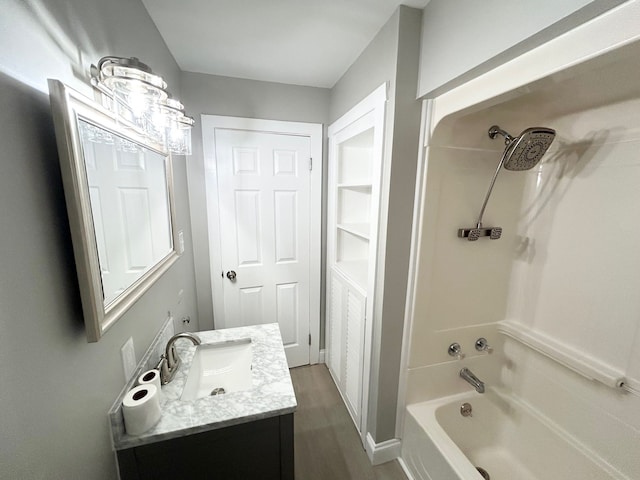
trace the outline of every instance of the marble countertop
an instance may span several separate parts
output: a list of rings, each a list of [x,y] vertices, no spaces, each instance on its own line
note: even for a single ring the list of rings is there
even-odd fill
[[[252,341],[252,389],[201,398],[191,401],[181,401],[180,398],[196,348],[189,340],[178,340],[175,344],[178,353],[183,361],[173,380],[162,388],[163,398],[161,403],[162,417],[156,425],[141,435],[133,436],[125,432],[122,414],[122,400],[127,391],[131,388],[130,383],[125,387],[109,412],[113,446],[115,450],[120,450],[261,419],[293,412],[297,405],[278,324],[268,324],[246,327],[196,332],[203,344],[250,337]],[[140,367],[134,378],[145,370]]]

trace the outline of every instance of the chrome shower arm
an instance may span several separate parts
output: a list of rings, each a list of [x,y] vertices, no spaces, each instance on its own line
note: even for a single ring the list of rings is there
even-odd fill
[[[505,145],[509,145],[514,139],[515,141],[517,137],[513,137],[507,132],[496,125],[493,126],[489,128],[488,134],[491,139],[495,139],[495,138],[498,134],[503,136],[505,139]]]

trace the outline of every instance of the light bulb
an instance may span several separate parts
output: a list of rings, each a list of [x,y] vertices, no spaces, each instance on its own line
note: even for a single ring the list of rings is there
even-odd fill
[[[142,117],[146,112],[148,108],[148,103],[145,95],[135,92],[131,92],[128,98],[128,104],[132,112],[135,117]]]

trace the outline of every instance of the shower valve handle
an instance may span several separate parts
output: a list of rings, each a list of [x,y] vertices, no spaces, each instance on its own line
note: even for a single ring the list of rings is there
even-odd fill
[[[475,349],[479,352],[485,352],[489,354],[493,353],[493,347],[491,347],[488,343],[488,341],[483,337],[479,337],[475,343]]]
[[[449,346],[448,350],[448,354],[453,357],[455,357],[459,360],[460,360],[464,359],[466,355],[462,352],[461,346],[456,341]]]

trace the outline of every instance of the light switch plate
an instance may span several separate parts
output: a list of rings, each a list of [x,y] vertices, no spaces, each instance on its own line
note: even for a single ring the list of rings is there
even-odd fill
[[[136,360],[134,346],[132,337],[130,337],[125,344],[121,347],[121,353],[123,365],[123,370],[125,378],[125,381],[129,380],[134,373],[136,368]]]
[[[181,229],[178,233],[178,254],[181,255],[184,253],[185,247],[184,238],[184,234],[182,230]]]

